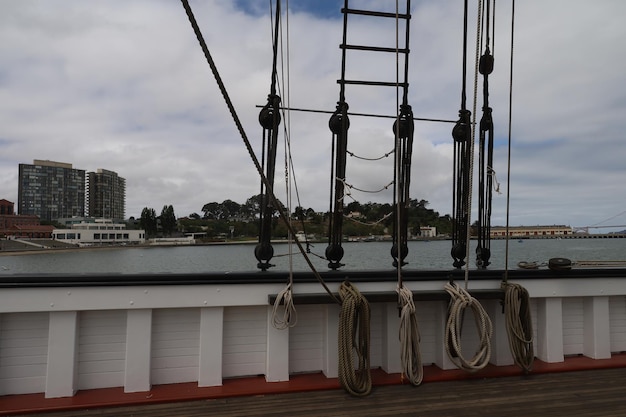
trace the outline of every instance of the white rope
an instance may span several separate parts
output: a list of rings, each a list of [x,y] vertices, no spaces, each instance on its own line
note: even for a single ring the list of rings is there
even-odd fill
[[[411,290],[403,286],[397,288],[401,310],[400,315],[400,322],[399,335],[401,347],[401,361],[403,368],[403,376],[406,376],[409,381],[412,385],[417,386],[422,382],[423,376],[423,368],[420,347],[420,337],[415,306]]]
[[[377,161],[387,157],[396,151],[392,150],[379,157],[365,157],[357,155],[352,152],[348,150],[345,152],[352,157],[356,158],[357,159],[368,161]]]
[[[492,323],[488,315],[479,302],[464,289],[454,282],[446,283],[444,288],[451,296],[448,319],[446,324],[445,341],[446,351],[451,361],[459,368],[470,372],[474,372],[483,368],[489,363],[491,352],[491,337],[493,332]],[[480,336],[480,342],[475,354],[472,358],[468,360],[463,356],[461,346],[461,332],[463,325],[463,321],[465,310],[469,308],[472,310],[476,327]]]
[[[364,222],[344,214],[344,218],[355,223],[360,224],[367,226],[375,226],[381,223],[393,214],[394,213],[390,212],[385,215],[380,219],[374,222]]]
[[[273,327],[279,330],[283,330],[289,327],[294,327],[297,323],[297,313],[293,302],[292,289],[292,285],[290,282],[277,296],[273,306],[272,317],[272,323]]]
[[[505,290],[505,312],[506,326],[510,349],[515,363],[527,373],[531,371],[534,359],[532,320],[531,321],[529,294],[527,290],[518,284],[510,283],[504,284]]]

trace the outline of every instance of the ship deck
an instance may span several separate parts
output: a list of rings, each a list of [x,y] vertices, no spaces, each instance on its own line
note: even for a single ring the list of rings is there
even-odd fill
[[[303,417],[322,416],[428,416],[435,417],[459,415],[469,416],[505,416],[510,417],[535,415],[548,416],[626,416],[626,397],[623,393],[626,386],[626,367],[576,371],[540,373],[493,378],[477,378],[441,381],[427,381],[417,388],[406,384],[376,385],[368,397],[353,397],[341,389],[322,389],[314,391],[300,391],[277,394],[265,394],[151,403],[102,407],[102,403],[107,398],[100,397],[100,406],[83,408],[88,404],[72,410],[29,413],[30,416],[51,417],[95,416],[138,417],[182,416],[189,417],[216,415],[223,417],[244,416],[298,416]],[[107,393],[97,390],[105,397]]]

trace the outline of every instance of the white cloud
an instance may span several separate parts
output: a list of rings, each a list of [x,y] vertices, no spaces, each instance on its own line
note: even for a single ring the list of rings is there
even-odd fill
[[[63,0],[44,2],[3,2],[0,31],[0,197],[17,202],[17,165],[37,159],[64,161],[84,170],[111,169],[127,180],[127,214],[137,216],[145,206],[158,209],[172,203],[178,216],[200,211],[204,203],[229,199],[242,202],[259,190],[258,176],[198,45],[181,5],[176,1],[90,2]],[[621,22],[626,4],[618,0],[597,2],[531,0],[517,3],[514,65],[510,217],[512,225],[561,223],[576,226],[596,223],[623,211],[625,105],[626,56],[619,53],[626,30]],[[255,151],[260,151],[261,131],[256,117],[269,92],[271,69],[271,29],[269,13],[247,14],[231,1],[192,1],[192,5],[210,50]],[[416,2],[412,13],[409,100],[416,117],[457,119],[460,102],[461,72],[462,4],[451,1]],[[289,95],[282,93],[283,105],[333,111],[339,96],[341,18],[328,18],[327,4],[317,17],[307,7],[289,16]],[[329,114],[291,113],[291,148],[302,205],[320,210],[328,209],[331,135],[327,126]],[[451,123],[416,122],[411,196],[428,200],[440,214],[450,213],[452,170]],[[496,68],[491,79],[490,103],[494,110],[497,140],[495,168],[504,193],[507,187],[507,154],[510,4],[497,2]],[[381,156],[393,147],[392,120],[354,117],[349,134],[349,150],[364,156]],[[394,90],[348,86],[345,94],[351,110],[393,115],[397,109]],[[360,189],[377,189],[392,179],[392,156],[372,163],[348,159],[347,181]],[[395,78],[395,57],[370,58],[363,52],[349,57],[347,77],[365,76],[380,79]],[[363,18],[351,27],[350,37],[358,44],[368,39],[378,45],[394,41],[393,24],[375,25]],[[494,196],[493,224],[503,224],[506,219],[506,194]],[[283,146],[280,144],[276,191],[283,194]],[[352,193],[360,201],[391,201],[388,191],[379,196]],[[469,103],[472,97],[473,66],[468,65]],[[474,33],[469,36],[470,56],[474,54]]]

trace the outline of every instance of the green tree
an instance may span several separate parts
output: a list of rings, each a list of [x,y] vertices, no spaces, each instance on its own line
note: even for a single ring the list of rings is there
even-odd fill
[[[145,232],[147,237],[152,237],[156,235],[157,229],[157,219],[155,209],[146,207],[142,211],[141,216],[139,222],[140,226]]]
[[[218,212],[220,204],[216,202],[211,202],[204,205],[201,210],[204,214],[204,219],[217,219]]]
[[[172,205],[165,205],[162,210],[160,217],[162,231],[164,235],[171,236],[176,229],[177,222],[176,219],[173,207]]]

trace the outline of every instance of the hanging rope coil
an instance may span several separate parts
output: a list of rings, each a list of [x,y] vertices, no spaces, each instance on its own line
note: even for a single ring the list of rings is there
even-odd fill
[[[403,368],[403,373],[412,385],[417,386],[421,384],[423,377],[423,370],[420,347],[420,336],[416,313],[412,291],[404,286],[398,286],[397,291],[399,296],[400,316],[400,322],[399,335],[401,347],[401,361]]]
[[[273,327],[279,330],[283,330],[289,327],[294,327],[297,323],[297,312],[294,305],[292,293],[292,282],[290,282],[277,296],[273,306],[272,319],[272,323]],[[281,305],[283,305],[282,314],[281,314]]]
[[[459,368],[471,372],[477,371],[485,367],[489,362],[491,355],[491,338],[493,331],[492,323],[488,315],[480,303],[464,289],[454,282],[446,283],[444,288],[450,295],[451,299],[449,307],[448,319],[446,324],[445,341],[444,341],[449,359]],[[463,356],[461,346],[461,332],[463,325],[464,312],[469,308],[473,313],[476,327],[479,333],[480,341],[478,348],[474,356],[468,360]]]
[[[339,289],[339,295],[342,302],[341,306],[338,335],[339,342],[338,347],[338,375],[341,386],[349,393],[356,396],[366,396],[371,392],[372,384],[370,369],[370,309],[368,301],[350,282],[344,280]],[[357,370],[353,367],[357,363]]]
[[[506,326],[510,349],[515,363],[527,373],[531,371],[534,359],[533,334],[532,323],[530,311],[530,300],[528,291],[519,284],[511,283],[502,284],[505,289],[505,299],[504,308],[505,312]]]

